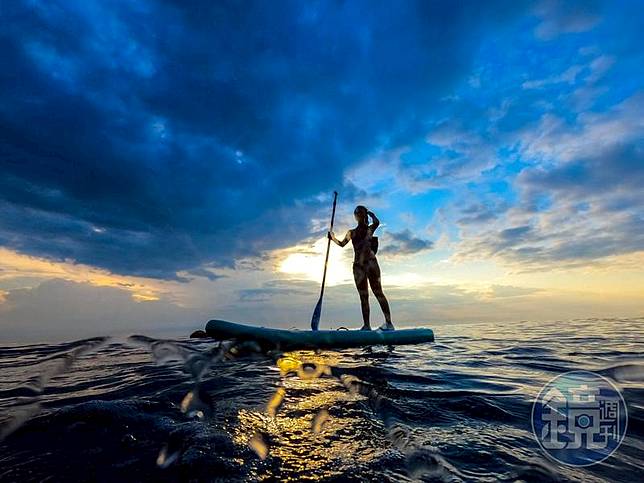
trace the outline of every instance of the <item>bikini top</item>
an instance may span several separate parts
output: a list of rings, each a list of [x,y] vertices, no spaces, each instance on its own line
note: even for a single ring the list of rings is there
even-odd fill
[[[354,262],[363,263],[371,258],[375,258],[378,248],[378,237],[373,236],[373,233],[377,227],[374,228],[372,225],[365,229],[356,228],[352,230],[351,238],[355,255]]]

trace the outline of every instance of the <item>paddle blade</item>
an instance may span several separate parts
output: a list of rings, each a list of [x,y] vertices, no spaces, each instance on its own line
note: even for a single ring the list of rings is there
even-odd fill
[[[311,323],[311,328],[314,332],[318,330],[321,314],[322,298],[321,296],[317,303],[312,316]]]

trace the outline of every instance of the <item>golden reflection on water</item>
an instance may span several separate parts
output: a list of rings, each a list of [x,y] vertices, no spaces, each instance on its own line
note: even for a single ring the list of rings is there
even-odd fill
[[[353,391],[349,391],[339,380],[331,376],[331,367],[339,358],[332,353],[318,354],[308,351],[286,353],[276,361],[281,377],[275,392],[264,408],[250,409],[242,408],[237,412],[238,423],[233,432],[233,439],[236,444],[250,446],[262,460],[268,457],[279,459],[280,479],[287,480],[289,474],[297,475],[300,481],[304,474],[310,481],[322,479],[334,474],[340,474],[345,467],[367,462],[380,456],[387,448],[375,449],[368,439],[358,436],[366,431],[373,432],[372,425],[380,429],[383,423],[373,420],[366,421],[347,408],[366,398]],[[270,468],[265,468],[258,477],[271,477]],[[336,406],[341,406],[343,411],[333,411]]]

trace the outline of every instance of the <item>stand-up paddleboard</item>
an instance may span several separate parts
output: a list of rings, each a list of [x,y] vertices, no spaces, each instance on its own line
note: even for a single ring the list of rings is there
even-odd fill
[[[206,325],[206,332],[208,336],[221,340],[231,339],[244,340],[253,340],[263,344],[278,345],[282,349],[344,348],[377,345],[393,345],[416,344],[434,341],[434,335],[432,330],[427,328],[407,329],[402,329],[391,331],[374,330],[370,331],[350,330],[290,330],[256,327],[219,320],[210,320]]]

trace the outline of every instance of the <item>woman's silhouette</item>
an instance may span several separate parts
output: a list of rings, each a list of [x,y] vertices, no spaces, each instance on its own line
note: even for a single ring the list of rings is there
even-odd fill
[[[377,240],[372,236],[380,223],[374,213],[368,211],[366,207],[359,205],[354,209],[354,217],[358,223],[357,227],[348,231],[342,241],[338,240],[333,232],[328,233],[329,238],[342,248],[351,240],[354,248],[353,276],[360,297],[363,320],[362,330],[371,330],[370,321],[370,312],[368,288],[369,284],[378,301],[385,317],[385,323],[379,329],[386,330],[394,330],[391,318],[389,304],[382,290],[380,269],[374,251],[373,241]],[[369,226],[368,219],[371,215],[373,223]]]

